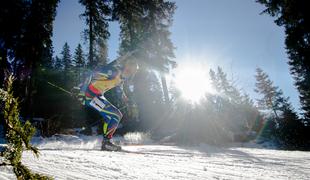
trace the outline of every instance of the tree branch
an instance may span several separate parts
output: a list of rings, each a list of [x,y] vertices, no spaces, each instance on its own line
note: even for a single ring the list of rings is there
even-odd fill
[[[38,156],[38,150],[37,148],[30,145],[27,141],[24,134],[19,131],[8,124],[8,129],[13,131],[17,133],[19,135],[20,135],[21,138],[23,142],[26,147],[27,150],[31,150],[36,154],[34,155]]]
[[[0,166],[12,166],[12,164],[3,162],[4,163],[0,163]]]

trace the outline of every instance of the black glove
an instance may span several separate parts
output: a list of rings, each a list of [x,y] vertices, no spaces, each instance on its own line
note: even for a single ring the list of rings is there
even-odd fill
[[[79,87],[73,87],[71,90],[72,96],[74,97],[80,102],[84,105],[85,101],[85,93],[79,89],[81,88]]]

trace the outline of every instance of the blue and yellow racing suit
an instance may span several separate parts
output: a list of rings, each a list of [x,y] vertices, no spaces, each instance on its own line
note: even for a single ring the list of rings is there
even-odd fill
[[[118,88],[123,94],[123,88],[122,88],[124,80],[122,77],[122,72],[121,68],[116,66],[112,63],[108,64],[108,65],[98,68],[88,77],[84,83],[82,89],[81,87],[81,92],[83,96],[83,105],[87,106],[99,112],[103,119],[103,134],[104,138],[111,139],[118,126],[119,123],[123,116],[120,110],[113,105],[104,97],[104,93],[109,90],[115,87]]]

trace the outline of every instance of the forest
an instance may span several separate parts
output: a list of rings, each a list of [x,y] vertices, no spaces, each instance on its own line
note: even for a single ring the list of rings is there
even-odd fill
[[[274,1],[256,0],[266,8],[261,14],[268,14],[273,17],[276,24],[285,28],[285,46],[291,75],[294,79],[295,87],[298,91],[301,108],[300,112],[295,110],[289,99],[262,68],[256,67],[255,81],[255,91],[261,99],[253,99],[230,79],[220,66],[216,69],[204,69],[210,78],[210,84],[216,93],[205,93],[198,105],[190,103],[182,98],[182,91],[176,87],[174,82],[168,82],[166,78],[170,71],[179,66],[174,51],[177,45],[172,42],[170,29],[173,24],[173,16],[178,7],[174,1],[160,0],[110,0],[106,1],[96,0],[78,0],[84,8],[84,12],[80,16],[86,27],[82,33],[87,52],[80,43],[71,53],[68,43],[64,44],[60,54],[55,54],[52,46],[53,25],[60,0],[34,0],[30,1],[18,0],[1,2],[0,11],[0,63],[1,115],[2,133],[4,137],[9,128],[8,121],[13,113],[5,113],[9,111],[19,111],[17,117],[22,125],[29,121],[36,129],[36,136],[49,137],[56,134],[74,134],[76,129],[86,135],[102,132],[100,117],[90,110],[83,107],[73,93],[74,87],[79,86],[96,67],[108,65],[112,60],[108,58],[108,46],[107,42],[111,34],[109,27],[110,22],[117,22],[120,27],[118,56],[122,58],[127,52],[137,51],[135,57],[138,61],[139,67],[138,71],[132,79],[124,83],[124,90],[129,100],[126,104],[118,97],[115,89],[108,91],[105,95],[110,102],[120,109],[124,115],[117,133],[122,135],[128,132],[145,132],[150,134],[152,138],[159,140],[170,136],[170,140],[182,144],[195,144],[203,142],[217,145],[232,142],[244,142],[256,139],[258,142],[272,141],[284,149],[309,149],[310,133],[310,97],[309,30],[308,13],[302,1]],[[17,98],[15,110],[10,104],[5,92],[12,93],[11,99]],[[97,132],[93,132],[92,127],[98,127]]]
[[[110,1],[94,1],[80,0],[79,3],[84,6],[85,12],[79,16],[87,27],[82,34],[88,49],[85,53],[80,43],[72,53],[69,46],[66,42],[60,54],[54,54],[51,39],[53,32],[53,24],[57,11],[58,0],[51,0],[47,1],[17,1],[3,2],[1,6],[1,62],[0,85],[5,88],[6,80],[11,73],[15,80],[13,86],[14,96],[19,98],[20,116],[21,121],[29,120],[37,126],[39,134],[45,137],[64,132],[68,129],[84,127],[84,133],[90,134],[90,127],[98,124],[98,116],[82,107],[71,93],[72,89],[80,84],[95,67],[108,64],[107,41],[110,35],[108,28],[110,22],[118,22],[121,30],[119,35],[120,43],[118,52],[120,56],[134,50],[138,49],[139,70],[133,79],[125,84],[125,89],[130,101],[126,104],[116,97],[113,89],[106,94],[109,100],[118,107],[123,107],[124,117],[122,121],[123,128],[119,130],[121,134],[132,131],[140,131],[149,132],[157,138],[161,138],[167,135],[175,134],[179,141],[191,143],[196,142],[220,143],[232,141],[246,141],[253,138],[250,134],[256,134],[264,132],[264,138],[274,139],[287,148],[304,147],[309,139],[308,129],[309,113],[309,73],[305,67],[308,67],[309,45],[305,18],[306,14],[298,3],[286,5],[298,8],[299,14],[293,14],[298,11],[282,9],[283,4],[261,1],[257,1],[267,7],[264,12],[276,17],[275,24],[286,27],[286,45],[291,73],[295,80],[295,86],[299,91],[300,102],[302,106],[302,115],[298,114],[282,90],[278,88],[264,71],[260,68],[256,68],[256,87],[255,92],[262,96],[255,103],[248,94],[240,91],[241,87],[236,87],[220,66],[216,69],[204,69],[210,75],[212,87],[218,92],[214,94],[206,93],[199,107],[182,100],[179,90],[173,84],[167,84],[165,75],[178,64],[174,56],[175,45],[171,42],[169,29],[173,22],[173,16],[177,7],[174,2],[166,1],[145,1],[141,0],[125,1],[116,0]]]
[[[128,98],[128,103],[118,97],[116,88],[105,93],[106,98],[122,112],[123,116],[116,134],[123,135],[129,132],[146,132],[156,141],[163,140],[180,144],[192,145],[203,143],[218,145],[234,142],[246,142],[254,140],[259,143],[272,142],[282,149],[293,150],[310,150],[310,39],[309,13],[303,1],[256,0],[266,9],[261,14],[273,16],[275,24],[285,29],[285,45],[290,73],[294,80],[294,87],[298,90],[301,109],[295,109],[285,94],[262,68],[257,67],[254,76],[256,80],[254,92],[261,98],[254,99],[231,79],[221,67],[203,70],[210,78],[210,82],[199,82],[212,87],[214,92],[205,92],[199,103],[191,103],[182,97],[182,89],[178,88],[175,81],[167,81],[167,77],[172,70],[178,67],[178,61],[175,57],[176,44],[171,41],[171,29],[177,7],[176,2],[165,0],[78,0],[85,10],[79,17],[86,27],[82,33],[83,43],[71,48],[66,42],[59,55],[54,52],[52,40],[54,22],[60,0],[12,0],[0,2],[0,116],[0,135],[7,138],[9,143],[19,142],[15,147],[20,150],[22,142],[36,153],[37,149],[28,144],[32,136],[50,137],[56,134],[76,134],[93,135],[102,133],[101,117],[93,111],[84,107],[78,100],[74,91],[96,68],[108,65],[114,60],[108,58],[108,40],[111,35],[109,28],[110,23],[118,23],[120,27],[118,57],[122,57],[131,52],[135,51],[134,57],[138,63],[139,69],[133,77],[124,83],[124,91]],[[74,48],[74,52],[69,51]]]

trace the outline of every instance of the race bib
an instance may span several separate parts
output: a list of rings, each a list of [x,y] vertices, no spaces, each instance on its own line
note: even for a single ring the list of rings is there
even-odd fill
[[[102,111],[104,109],[105,105],[99,98],[96,97],[94,98],[93,99],[90,103],[90,105],[94,108],[99,111]]]

